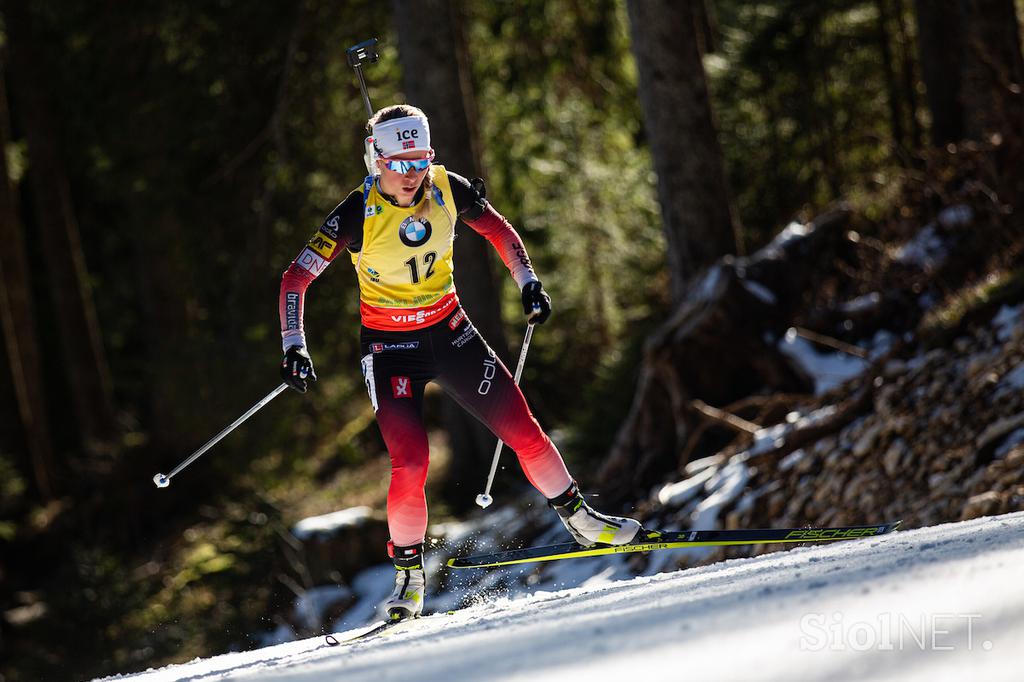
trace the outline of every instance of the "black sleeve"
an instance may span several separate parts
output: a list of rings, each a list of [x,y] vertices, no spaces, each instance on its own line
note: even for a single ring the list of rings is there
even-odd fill
[[[363,194],[361,189],[355,189],[337,206],[328,215],[320,228],[321,232],[334,239],[342,246],[353,252],[361,251],[363,234]]]
[[[466,221],[472,221],[480,217],[487,205],[483,181],[476,178],[471,181],[458,174],[447,171],[449,181],[459,217]]]

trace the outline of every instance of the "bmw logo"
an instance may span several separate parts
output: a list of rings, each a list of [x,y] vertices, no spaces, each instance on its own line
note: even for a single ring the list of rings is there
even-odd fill
[[[404,245],[411,247],[417,247],[429,240],[432,230],[430,223],[424,219],[419,220],[409,217],[402,222],[399,229],[399,236]]]

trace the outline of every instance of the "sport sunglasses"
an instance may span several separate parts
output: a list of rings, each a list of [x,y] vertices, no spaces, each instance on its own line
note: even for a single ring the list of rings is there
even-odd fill
[[[386,167],[392,171],[404,174],[411,170],[420,171],[427,169],[432,162],[433,158],[433,153],[427,157],[422,159],[382,159]]]

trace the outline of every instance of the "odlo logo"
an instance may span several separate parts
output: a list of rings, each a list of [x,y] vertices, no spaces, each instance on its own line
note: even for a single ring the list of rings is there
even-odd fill
[[[339,217],[333,214],[319,230],[332,239],[338,239],[339,221]]]
[[[480,383],[478,387],[478,393],[481,395],[487,395],[491,389],[492,381],[496,374],[496,360],[492,353],[492,355],[484,360],[483,380]]]
[[[416,247],[423,244],[429,240],[432,232],[430,222],[425,219],[417,220],[411,217],[407,217],[401,224],[399,228],[399,236],[403,244],[410,247]]]

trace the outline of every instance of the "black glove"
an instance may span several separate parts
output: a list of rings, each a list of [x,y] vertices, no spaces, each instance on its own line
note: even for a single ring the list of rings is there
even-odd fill
[[[552,310],[550,297],[544,290],[540,281],[534,281],[526,284],[522,291],[522,300],[524,312],[528,317],[528,321],[532,324],[542,324],[547,320],[550,315]]]
[[[297,391],[305,393],[307,389],[307,378],[312,381],[317,380],[310,355],[303,346],[292,346],[286,351],[281,364],[280,374],[284,382]]]

